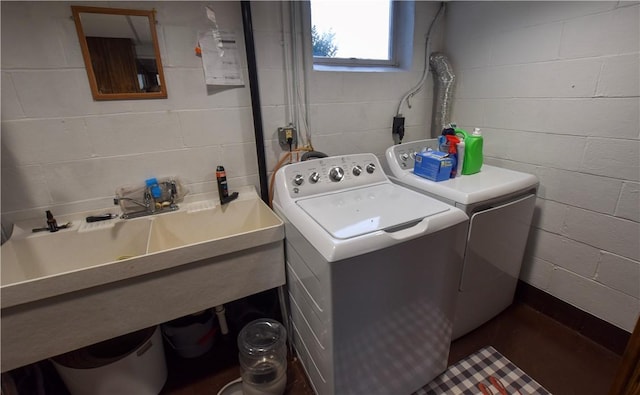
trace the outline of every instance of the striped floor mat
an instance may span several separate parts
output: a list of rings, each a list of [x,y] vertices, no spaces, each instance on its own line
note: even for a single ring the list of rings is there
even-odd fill
[[[415,395],[477,395],[482,393],[478,386],[479,382],[485,384],[493,394],[501,394],[489,381],[490,376],[498,379],[509,395],[550,395],[547,390],[521,370],[509,360],[492,347],[488,346],[480,350],[449,367],[446,371],[424,387],[416,392]]]

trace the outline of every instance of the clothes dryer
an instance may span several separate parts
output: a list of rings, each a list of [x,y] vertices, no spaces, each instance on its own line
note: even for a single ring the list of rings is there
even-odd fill
[[[533,175],[483,164],[480,172],[472,175],[464,175],[441,182],[434,182],[413,173],[415,154],[429,148],[437,150],[438,144],[437,139],[428,139],[391,146],[386,151],[386,165],[389,178],[394,182],[461,209],[469,216],[470,220],[462,274],[459,284],[458,299],[454,324],[453,340],[478,327],[508,307],[513,300],[534,210],[538,179]]]
[[[392,183],[381,169],[378,159],[371,153],[324,158],[291,164],[279,169],[275,176],[274,209],[285,221],[289,324],[292,343],[317,394],[409,394],[426,384],[446,369],[459,279],[469,218],[459,209]]]

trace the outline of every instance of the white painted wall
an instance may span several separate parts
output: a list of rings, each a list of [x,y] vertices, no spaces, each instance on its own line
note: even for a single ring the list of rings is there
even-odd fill
[[[393,142],[391,131],[392,122],[402,96],[417,84],[423,73],[425,39],[429,25],[438,11],[439,2],[415,2],[415,27],[413,45],[413,62],[408,70],[389,72],[359,72],[313,71],[307,59],[308,78],[309,126],[314,149],[332,155],[371,152],[384,159],[384,152]],[[283,107],[285,94],[284,65],[291,71],[290,64],[283,59],[283,25],[289,26],[289,2],[266,2],[260,1],[252,3],[257,58],[261,90],[261,97],[266,138],[270,140],[267,145],[267,158],[271,169],[283,152],[278,144],[276,131],[285,119],[289,120],[287,109]],[[432,101],[432,80],[430,76],[422,91],[411,100],[411,108],[404,106],[403,111],[406,121],[405,141],[426,138],[430,126]],[[444,21],[441,17],[432,34],[432,50],[440,50]],[[301,89],[298,96],[304,96]]]
[[[158,32],[169,97],[165,100],[95,102],[92,98],[70,8],[70,2],[1,2],[0,4],[2,21],[1,63],[2,67],[2,213],[5,226],[16,219],[41,215],[48,208],[56,214],[111,206],[116,188],[123,185],[138,185],[151,176],[179,176],[193,192],[215,191],[215,165],[224,164],[231,187],[259,184],[240,6],[240,2],[86,2],[85,5],[157,10]],[[423,49],[427,26],[437,11],[438,3],[417,3],[416,18],[422,22],[416,30],[413,71],[391,73],[314,73],[310,75],[310,120],[315,148],[333,155],[360,152],[374,152],[381,155],[392,142],[390,129],[399,98],[419,80],[422,70]],[[287,116],[282,7],[281,2],[253,2],[252,8],[268,169],[272,169],[283,152],[277,141],[277,129],[291,119]],[[220,29],[235,30],[241,43],[246,87],[228,89],[208,96],[204,81],[201,59],[194,55],[197,33],[209,27],[203,7],[212,3]],[[405,111],[408,137],[419,138],[429,125],[431,81],[413,101],[413,109]]]
[[[446,45],[458,77],[454,114],[461,127],[483,127],[488,162],[537,174],[541,181],[536,221],[523,274],[525,281],[629,331],[638,315],[640,279],[638,258],[638,157],[638,4],[596,3],[448,2]],[[168,100],[96,102],[92,100],[68,2],[0,2],[2,24],[1,66],[2,220],[5,224],[16,218],[42,215],[45,209],[53,209],[53,214],[108,207],[117,186],[140,183],[152,176],[179,175],[193,192],[215,191],[214,167],[222,163],[227,169],[230,186],[257,185],[257,165],[248,85],[207,95],[200,60],[192,54],[197,32],[207,27],[202,5],[213,4],[221,28],[235,30],[243,42],[239,2],[100,2],[108,7],[157,8],[158,30],[169,95]],[[390,126],[400,97],[417,82],[421,74],[425,33],[439,3],[417,2],[413,71],[384,74],[314,72],[309,76],[310,124],[315,149],[336,155],[363,152],[382,154],[391,143]],[[281,3],[257,1],[252,5],[269,170],[283,153],[276,141],[276,129],[287,120]],[[430,123],[432,78],[406,111],[408,141],[427,137]],[[436,29],[434,50],[438,49],[443,34]]]
[[[458,77],[452,117],[465,128],[481,127],[484,132],[487,163],[536,174],[540,179],[537,208],[521,278],[532,285],[628,331],[632,330],[640,309],[640,200],[639,196],[640,74],[640,3],[606,2],[449,2],[447,10],[445,44]]]
[[[257,183],[257,167],[249,91],[248,87],[228,89],[209,96],[204,83],[201,59],[194,54],[197,34],[208,27],[202,2],[124,2],[102,3],[88,2],[83,4],[126,8],[157,9],[157,28],[169,95],[167,100],[134,100],[97,102],[92,99],[69,2],[1,2],[2,30],[2,204],[3,224],[13,218],[37,215],[50,207],[55,214],[110,206],[117,187],[124,185],[142,185],[148,177],[179,176],[194,193],[215,189],[215,166],[225,164],[231,188]],[[237,29],[243,43],[240,3],[223,2],[214,4],[221,28]],[[246,81],[246,60],[243,66]]]

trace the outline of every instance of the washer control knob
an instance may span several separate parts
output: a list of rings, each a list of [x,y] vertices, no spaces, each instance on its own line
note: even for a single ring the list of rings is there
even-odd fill
[[[304,177],[302,175],[298,174],[294,176],[293,183],[298,186],[302,185],[304,181]]]
[[[338,182],[342,180],[344,176],[344,170],[339,167],[335,167],[330,170],[329,175],[330,179],[334,182]]]
[[[407,153],[402,153],[400,157],[402,161],[404,161],[408,160],[409,156]]]
[[[320,178],[320,174],[319,173],[314,171],[314,173],[313,171],[309,177],[309,182],[313,184],[317,183],[318,182]]]
[[[362,167],[358,165],[357,164],[354,168],[353,166],[352,172],[354,176],[359,176],[362,172]]]
[[[366,168],[367,173],[371,174],[375,171],[376,167],[375,164],[371,163],[367,165]]]

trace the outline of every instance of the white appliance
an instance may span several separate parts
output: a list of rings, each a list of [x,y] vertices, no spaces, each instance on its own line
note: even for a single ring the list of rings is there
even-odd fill
[[[121,336],[63,354],[50,359],[71,395],[108,395],[119,394],[154,395],[160,393],[167,379],[167,369],[160,326],[155,326]]]
[[[478,327],[498,314],[512,303],[533,215],[538,179],[533,175],[492,166],[484,165],[479,173],[461,176],[441,182],[434,182],[413,173],[415,154],[428,148],[437,149],[437,139],[429,139],[395,145],[387,149],[386,156],[389,176],[392,181],[457,207],[464,211],[470,218],[462,277],[459,284],[458,299],[453,334],[453,340]]]
[[[289,324],[290,339],[317,394],[408,394],[420,388],[446,369],[458,281],[461,271],[468,218],[461,210],[392,183],[380,168],[379,160],[371,153],[318,159],[290,164],[278,170],[275,177],[273,208],[285,221]]]

